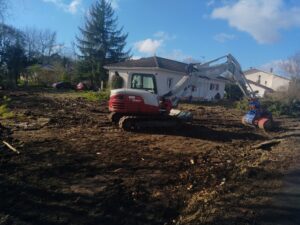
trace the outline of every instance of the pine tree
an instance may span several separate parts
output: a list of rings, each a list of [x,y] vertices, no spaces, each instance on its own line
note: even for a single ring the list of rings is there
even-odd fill
[[[90,9],[89,14],[86,18],[86,22],[84,28],[79,28],[81,33],[81,37],[77,37],[77,47],[81,53],[79,56],[81,60],[79,65],[79,73],[89,78],[93,84],[106,80],[104,65],[126,60],[129,56],[129,51],[124,51],[128,34],[123,34],[123,28],[118,29],[117,24],[117,18],[115,15],[110,3],[105,0],[97,0]]]

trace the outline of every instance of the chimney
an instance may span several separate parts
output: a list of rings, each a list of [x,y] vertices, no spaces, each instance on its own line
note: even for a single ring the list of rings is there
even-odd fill
[[[273,73],[273,68],[271,66],[270,71],[270,73]]]

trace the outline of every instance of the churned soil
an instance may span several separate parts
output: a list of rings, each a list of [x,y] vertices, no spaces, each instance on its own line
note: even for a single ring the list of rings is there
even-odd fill
[[[0,97],[5,95],[11,98],[9,106],[16,117],[9,119],[1,119],[0,135],[1,139],[0,150],[0,225],[59,224],[81,225],[88,224],[132,225],[141,224],[260,224],[264,215],[264,207],[270,204],[276,191],[280,190],[285,172],[296,165],[299,159],[299,147],[300,123],[299,119],[285,117],[275,118],[278,128],[268,133],[240,124],[242,113],[228,104],[181,104],[180,108],[194,112],[194,121],[175,130],[157,129],[135,132],[125,132],[111,125],[108,119],[107,103],[91,102],[82,98],[77,94],[39,90],[30,91],[0,92]],[[5,140],[21,153],[13,152],[1,142]],[[271,140],[279,140],[266,145],[259,144]]]

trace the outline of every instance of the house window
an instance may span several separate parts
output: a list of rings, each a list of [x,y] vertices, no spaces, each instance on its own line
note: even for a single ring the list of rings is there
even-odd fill
[[[171,89],[173,80],[173,78],[168,78],[167,81],[167,86],[170,90]]]
[[[134,74],[132,75],[131,84],[131,88],[134,89],[140,89],[148,91],[152,93],[157,93],[156,84],[154,75],[150,74]]]
[[[215,84],[211,83],[210,86],[210,90],[219,90],[219,84]]]

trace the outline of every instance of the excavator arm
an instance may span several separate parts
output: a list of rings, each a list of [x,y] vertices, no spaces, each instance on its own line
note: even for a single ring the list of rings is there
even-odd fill
[[[171,100],[173,106],[177,105],[180,98],[186,94],[195,83],[196,83],[200,76],[204,76],[210,78],[217,78],[222,77],[226,78],[232,82],[237,84],[243,93],[247,98],[255,98],[255,93],[252,89],[248,82],[243,73],[240,65],[236,59],[230,54],[227,55],[202,64],[201,63],[193,64],[188,65],[187,70],[187,75],[185,76],[166,94],[163,97]]]
[[[202,64],[197,64],[193,65],[195,66],[197,70],[196,75],[198,73],[204,76],[211,78],[225,77],[226,78],[232,82],[237,84],[245,96],[249,98],[256,98],[255,93],[252,89],[250,85],[242,71],[241,67],[238,61],[230,54]],[[217,63],[224,59],[227,61],[220,63]]]
[[[272,128],[272,115],[268,111],[264,110],[260,107],[260,104],[255,92],[254,92],[242,71],[241,67],[237,60],[230,54],[205,63],[190,64],[187,68],[187,75],[182,78],[175,86],[172,90],[162,97],[169,99],[174,107],[177,105],[180,98],[185,95],[190,88],[196,83],[200,76],[204,76],[209,78],[214,79],[221,77],[227,78],[230,81],[238,85],[245,97],[247,97],[249,101],[249,110],[242,119],[243,124],[252,126],[259,127],[266,130]]]

